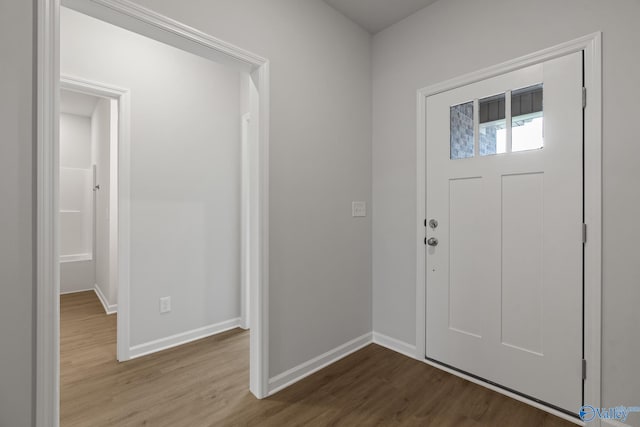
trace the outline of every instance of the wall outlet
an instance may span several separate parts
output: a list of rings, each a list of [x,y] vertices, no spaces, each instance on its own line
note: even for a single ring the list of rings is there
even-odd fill
[[[164,298],[160,298],[160,313],[167,313],[171,311],[171,297],[162,297]]]
[[[352,217],[366,217],[366,202],[362,201],[353,201],[352,204]]]

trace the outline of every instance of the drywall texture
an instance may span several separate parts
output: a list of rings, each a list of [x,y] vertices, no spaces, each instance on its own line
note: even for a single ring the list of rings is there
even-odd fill
[[[160,0],[138,0],[142,5],[269,59],[271,100],[270,133],[270,270],[269,311],[270,377],[276,375],[353,339],[371,331],[371,218],[351,218],[351,202],[357,200],[370,201],[371,183],[371,124],[370,35],[324,3],[316,0],[222,0],[213,2]]]
[[[30,427],[33,423],[34,361],[35,356],[34,335],[34,322],[35,309],[34,300],[35,268],[34,242],[35,186],[34,177],[34,126],[35,122],[33,76],[33,42],[33,1],[1,1],[0,7],[0,94],[0,196],[0,308],[0,426]]]
[[[131,347],[239,317],[240,151],[240,104],[239,73],[199,57],[64,8],[61,13],[61,73],[128,89],[131,94],[131,220],[130,333]],[[159,298],[171,296],[171,313],[159,314]]]
[[[373,258],[374,330],[408,343],[415,343],[416,221],[423,220],[416,217],[416,93],[417,89],[601,30],[604,42],[604,151],[603,155],[604,183],[603,218],[604,222],[603,309],[603,404],[608,405],[637,405],[640,400],[640,342],[636,339],[640,316],[637,304],[640,299],[640,265],[637,261],[637,243],[640,239],[637,161],[640,151],[636,133],[630,129],[640,114],[637,101],[640,97],[637,77],[640,73],[640,58],[636,52],[640,43],[637,19],[640,15],[640,3],[636,0],[617,0],[609,3],[595,0],[538,1],[535,5],[523,0],[448,0],[438,2],[376,35],[373,40],[374,135],[373,140],[373,195],[374,199]],[[637,415],[630,424],[640,425]]]

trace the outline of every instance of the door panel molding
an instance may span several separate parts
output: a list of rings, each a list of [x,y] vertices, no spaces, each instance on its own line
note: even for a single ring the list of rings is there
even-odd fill
[[[588,225],[589,235],[584,247],[584,358],[588,361],[586,379],[584,383],[584,402],[599,408],[601,400],[601,326],[602,318],[601,307],[602,265],[602,32],[598,32],[484,69],[417,90],[417,168],[416,267],[416,358],[446,371],[462,377],[574,422],[579,421],[550,407],[514,394],[465,375],[432,361],[426,360],[426,252],[428,247],[424,245],[426,210],[426,159],[427,97],[577,52],[583,52],[584,76],[584,85],[587,89],[589,101],[584,110],[584,222]]]

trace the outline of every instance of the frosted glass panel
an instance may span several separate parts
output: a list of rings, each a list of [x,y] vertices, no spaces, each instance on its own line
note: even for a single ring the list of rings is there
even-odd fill
[[[507,152],[506,139],[505,99],[505,93],[492,97],[481,99],[479,103],[479,151],[481,156],[492,155]]]
[[[512,152],[540,149],[544,146],[543,127],[544,122],[543,115],[543,85],[540,84],[512,92]]]
[[[474,124],[473,120],[474,114],[474,108],[473,102],[471,102],[450,107],[450,159],[457,159],[468,158],[474,156]]]

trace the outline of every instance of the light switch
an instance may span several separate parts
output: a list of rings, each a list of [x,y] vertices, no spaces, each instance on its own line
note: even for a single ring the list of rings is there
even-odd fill
[[[362,201],[353,201],[352,204],[352,217],[366,217],[366,202]]]

